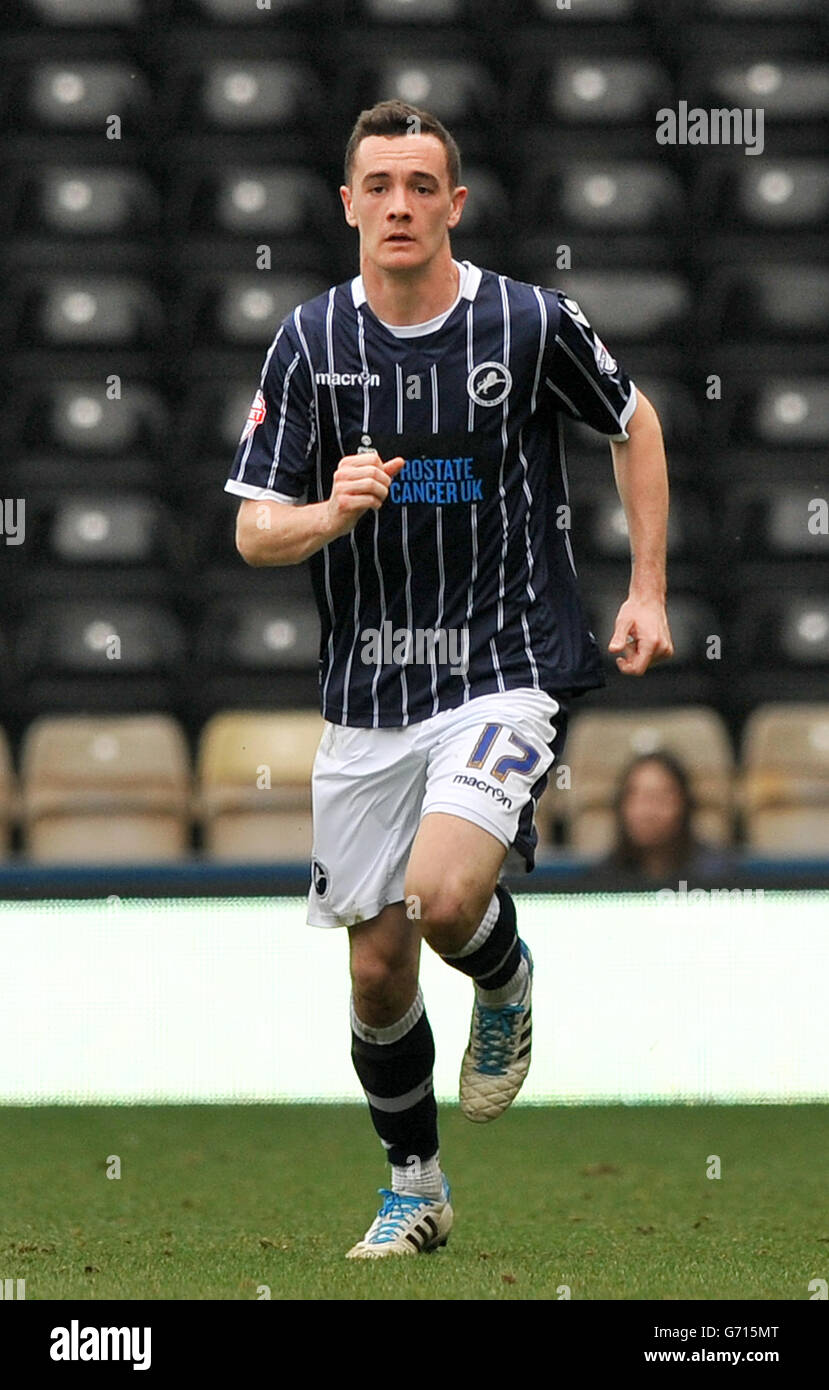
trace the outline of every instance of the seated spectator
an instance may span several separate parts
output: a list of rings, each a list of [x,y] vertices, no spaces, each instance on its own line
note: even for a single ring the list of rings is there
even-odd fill
[[[687,772],[681,763],[668,752],[655,752],[635,757],[621,777],[614,801],[616,824],[616,843],[609,855],[598,863],[596,872],[600,881],[608,885],[647,888],[665,886],[676,887],[682,879],[691,887],[701,879],[715,877],[727,871],[731,862],[729,853],[696,839],[692,827],[694,801]]]

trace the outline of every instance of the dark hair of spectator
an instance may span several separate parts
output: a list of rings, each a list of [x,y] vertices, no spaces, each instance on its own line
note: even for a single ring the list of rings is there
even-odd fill
[[[625,821],[623,810],[624,802],[632,775],[643,765],[654,763],[663,768],[674,780],[679,790],[682,803],[682,813],[672,847],[675,860],[678,865],[688,862],[697,847],[697,841],[692,829],[692,819],[695,803],[688,774],[682,763],[670,753],[661,750],[636,756],[627,767],[620,780],[616,790],[613,806],[616,823],[616,842],[609,858],[611,864],[618,869],[635,870],[640,867],[642,851],[631,839]]]

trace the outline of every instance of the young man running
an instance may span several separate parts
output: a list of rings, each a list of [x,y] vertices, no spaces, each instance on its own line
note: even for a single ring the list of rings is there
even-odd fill
[[[633,574],[609,645],[623,674],[638,675],[673,653],[664,600],[668,482],[660,428],[655,412],[594,333],[578,305],[558,292],[453,260],[449,237],[465,205],[456,143],[438,120],[420,109],[392,100],[362,113],[348,142],[342,199],[346,221],[359,232],[360,274],[295,309],[281,324],[270,347],[226,489],[240,496],[236,546],[252,566],[309,563],[321,622],[320,691],[325,727],[313,772],[314,845],[308,919],[312,925],[347,928],[350,942],[352,1058],[393,1173],[382,1207],[350,1258],[423,1253],[446,1243],[453,1219],[448,1182],[441,1168],[432,1078],[434,1043],[418,981],[421,940],[474,983],[472,1026],[460,1076],[460,1108],[474,1122],[492,1121],[513,1101],[530,1063],[532,958],[517,932],[515,905],[498,878],[510,846],[534,866],[534,806],[562,749],[572,695],[603,684],[600,652],[582,614],[570,542],[560,415],[582,420],[611,439],[614,471],[629,525]]]

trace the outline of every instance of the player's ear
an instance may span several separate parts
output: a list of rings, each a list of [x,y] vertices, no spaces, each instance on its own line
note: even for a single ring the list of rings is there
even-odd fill
[[[344,209],[345,219],[348,225],[353,227],[357,227],[357,221],[353,211],[352,197],[351,190],[347,185],[342,185],[339,190]]]
[[[453,191],[452,198],[452,207],[447,224],[450,229],[455,227],[460,220],[468,192],[467,186],[459,186]]]

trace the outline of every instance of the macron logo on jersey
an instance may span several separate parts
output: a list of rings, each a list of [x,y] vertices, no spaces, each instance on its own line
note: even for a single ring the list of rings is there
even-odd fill
[[[316,383],[320,385],[339,386],[364,386],[375,387],[380,385],[380,374],[364,371],[357,373],[322,372],[318,371],[315,375]]]

